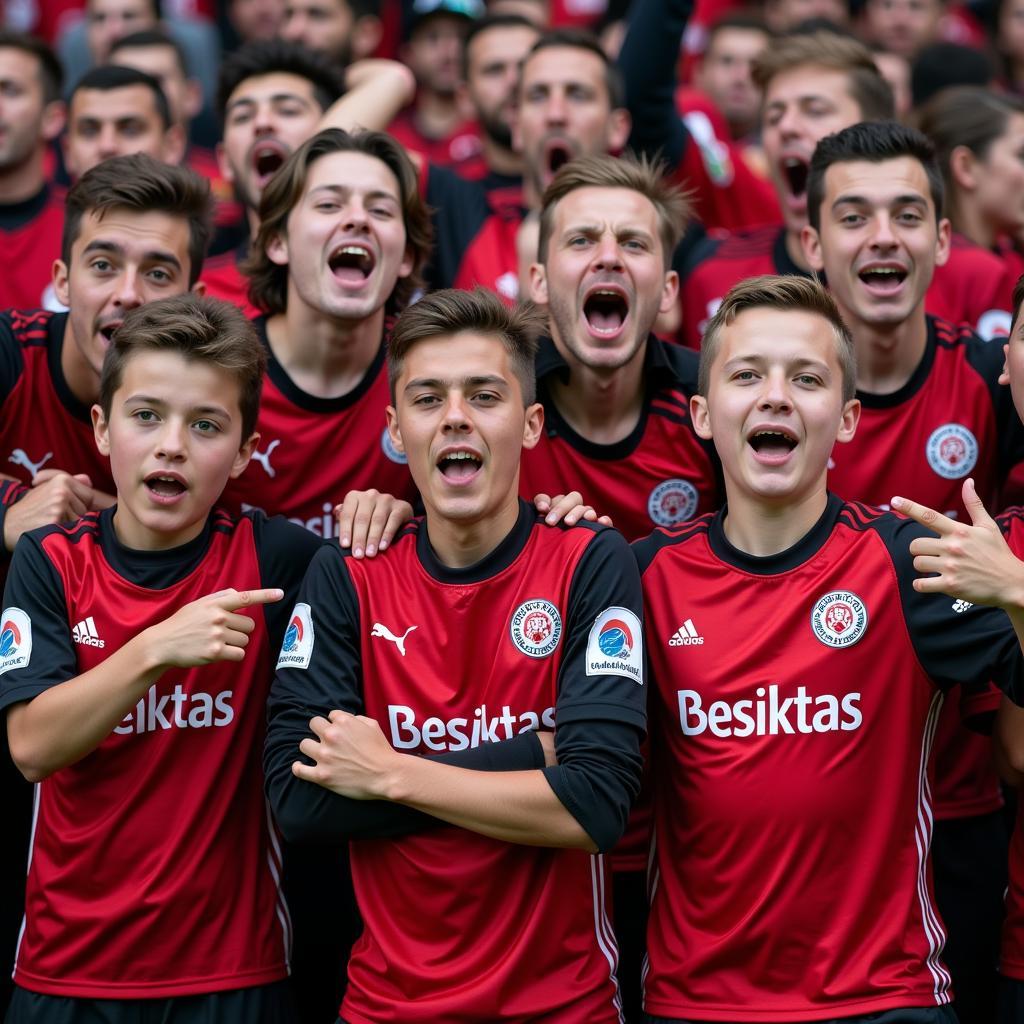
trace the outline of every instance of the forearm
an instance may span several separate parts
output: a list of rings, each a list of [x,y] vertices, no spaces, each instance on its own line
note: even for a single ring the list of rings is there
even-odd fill
[[[541,771],[524,771],[495,774],[468,770],[398,753],[382,782],[382,795],[385,799],[411,807],[457,826],[503,841],[525,845],[577,848],[596,851],[596,844],[558,798]]]
[[[357,129],[385,130],[397,113],[411,101],[415,92],[415,81],[409,69],[395,61],[374,59],[361,61],[351,66],[346,75],[348,91],[326,111],[319,125],[320,129],[339,128],[349,131]]]
[[[91,670],[45,690],[30,700],[10,706],[7,712],[8,741],[12,757],[22,774],[31,782],[38,782],[60,769],[76,762],[94,750],[114,729],[164,670],[151,656],[145,634],[141,634]]]

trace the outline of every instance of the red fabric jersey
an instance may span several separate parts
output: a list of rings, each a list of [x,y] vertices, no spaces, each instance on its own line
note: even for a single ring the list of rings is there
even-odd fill
[[[267,613],[258,605],[246,613],[257,623],[242,661],[166,671],[95,750],[37,785],[25,918],[14,975],[17,984],[34,992],[94,999],[160,998],[234,989],[273,982],[286,976],[290,924],[279,890],[280,852],[271,831],[262,786],[261,758],[270,675]],[[0,707],[27,700],[94,667],[148,627],[162,621],[189,602],[228,587],[282,586],[293,593],[312,552],[302,533],[280,521],[273,524],[214,513],[198,539],[170,552],[132,552],[117,543],[110,511],[88,515],[70,527],[48,527],[22,538],[11,566],[0,633]],[[276,561],[292,579],[267,571],[267,548],[273,539]]]
[[[209,182],[215,203],[214,222],[217,229],[245,222],[245,207],[238,199],[233,186],[223,178],[219,164],[213,151],[200,146],[190,145],[185,158],[185,165]]]
[[[763,274],[787,274],[810,275],[791,260],[785,245],[785,230],[777,226],[730,234],[712,233],[696,247],[681,270],[682,323],[679,338],[687,347],[698,348],[708,319],[714,314],[728,290],[742,279]],[[960,237],[952,246],[948,262],[936,271],[925,297],[926,312],[954,323],[966,322],[984,337],[1007,334],[1012,283],[1008,272],[996,256]]]
[[[33,198],[21,203],[0,207],[0,245],[3,251],[4,269],[0,277],[0,309],[15,308],[57,307],[52,291],[52,269],[54,260],[60,258],[64,216],[64,196],[62,191],[48,184]]]
[[[208,295],[235,304],[251,319],[260,316],[262,311],[252,304],[248,296],[249,278],[240,271],[240,264],[248,255],[250,244],[248,240],[237,249],[206,259],[200,280],[205,284]]]
[[[882,506],[899,493],[962,520],[967,515],[960,498],[963,480],[972,475],[980,496],[991,506],[1009,467],[1018,463],[1022,455],[1021,430],[1008,390],[997,383],[1003,360],[999,343],[984,343],[967,328],[929,317],[927,349],[921,363],[905,387],[894,394],[879,396],[858,392],[863,408],[854,441],[834,447],[828,485],[840,497]],[[956,700],[948,701],[942,713],[936,744],[936,812],[938,818],[954,818],[985,813],[1000,808],[1002,800],[992,759],[990,739],[963,727]]]
[[[478,127],[474,121],[464,121],[449,134],[441,138],[430,138],[423,134],[415,122],[414,107],[410,106],[398,114],[388,127],[387,132],[409,151],[420,154],[426,162],[439,166],[451,167],[461,171],[461,166],[475,160],[483,152]]]
[[[376,720],[394,748],[423,757],[495,744],[557,721],[559,733],[610,722],[630,730],[643,728],[642,646],[638,574],[621,536],[602,528],[549,528],[522,502],[513,531],[484,560],[464,570],[445,568],[433,554],[423,521],[415,521],[381,558],[357,561],[329,544],[318,554],[300,592],[291,647],[286,637],[272,694],[268,751],[296,742],[286,725],[290,711],[324,707],[349,708]],[[398,838],[354,840],[350,853],[353,881],[365,928],[350,960],[348,989],[339,1015],[351,1024],[434,1024],[441,1021],[557,1021],[561,1024],[611,1024],[620,1020],[614,973],[616,951],[607,915],[602,857],[575,850],[516,845],[436,822],[434,829]],[[562,786],[575,764],[567,750],[556,769],[543,769],[546,781],[574,815],[578,815]],[[599,744],[588,757],[603,755]]]
[[[60,358],[68,314],[37,311],[26,312],[9,310],[0,315],[0,471],[29,484],[40,469],[60,469],[70,473],[87,473],[95,487],[113,495],[114,489],[108,460],[97,451],[90,416],[90,406],[79,401],[72,393],[63,375]]]
[[[225,489],[224,502],[228,507],[257,508],[271,514],[281,514],[325,539],[336,535],[333,509],[350,489],[374,488],[411,501],[416,497],[405,457],[394,449],[387,434],[385,410],[390,401],[383,343],[362,381],[348,394],[335,398],[319,398],[305,393],[290,379],[267,344],[268,368],[256,427],[261,436],[259,448],[244,472]],[[265,317],[255,322],[266,345]]]
[[[729,544],[719,515],[656,534],[635,546],[643,577],[648,651],[654,685],[649,706],[656,819],[644,1008],[659,1017],[720,1021],[792,1022],[851,1017],[902,1007],[932,1007],[950,1002],[949,977],[940,960],[945,935],[932,898],[928,851],[931,833],[931,747],[944,692],[957,683],[981,689],[991,677],[1020,701],[1024,667],[1013,630],[999,609],[959,606],[947,597],[914,592],[910,541],[926,533],[917,523],[831,497],[820,520],[798,544],[774,557],[751,557]]]

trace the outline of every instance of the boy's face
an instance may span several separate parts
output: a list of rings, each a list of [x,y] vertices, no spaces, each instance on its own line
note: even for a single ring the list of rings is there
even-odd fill
[[[78,235],[71,247],[69,266],[59,259],[54,263],[54,287],[58,299],[69,308],[71,347],[66,356],[78,377],[90,377],[97,392],[101,367],[111,336],[129,310],[152,300],[182,294],[189,290],[190,264],[189,247],[190,233],[188,219],[157,211],[145,212],[114,208],[100,217],[93,210],[84,214]]]
[[[806,189],[808,167],[816,145],[824,137],[863,120],[860,107],[849,91],[848,75],[844,72],[812,65],[799,65],[774,76],[766,85],[762,118],[762,141],[772,181],[779,196],[786,228],[797,232],[807,224]]]
[[[672,308],[678,291],[678,278],[674,271],[666,271],[656,209],[649,199],[632,189],[584,187],[567,194],[555,207],[545,263],[531,266],[531,298],[548,308],[559,347],[567,350],[579,363],[596,370],[615,370],[630,362],[642,349],[659,313]]]
[[[833,164],[825,173],[819,231],[806,227],[802,237],[805,255],[813,269],[825,271],[830,289],[848,323],[882,327],[902,324],[922,305],[936,266],[947,262],[951,229],[946,219],[937,223],[934,203],[924,166],[911,156],[879,162],[857,161]]]
[[[395,446],[407,455],[412,475],[429,515],[465,526],[487,521],[517,502],[521,449],[535,446],[544,420],[541,406],[537,404],[524,408],[521,388],[504,345],[496,338],[471,332],[417,342],[407,353],[396,385],[395,406],[388,408],[388,427]]]
[[[1004,371],[999,380],[999,384],[1009,384],[1017,416],[1024,421],[1024,319],[1019,308],[1004,347],[1006,362]]]
[[[225,180],[234,184],[243,202],[251,209],[257,209],[265,185],[293,151],[315,133],[323,113],[312,82],[298,75],[285,72],[272,72],[247,78],[237,86],[226,104],[222,142],[217,147],[218,163]]]
[[[743,311],[721,331],[719,347],[711,367],[708,395],[691,398],[691,412],[698,435],[713,441],[722,461],[729,506],[796,506],[816,492],[824,493],[828,460],[835,443],[851,440],[859,417],[859,401],[842,402],[842,373],[832,326],[821,316],[807,312],[756,308]]]
[[[135,549],[167,549],[189,542],[201,533],[209,512],[228,481],[242,473],[259,438],[256,433],[243,442],[238,382],[225,371],[207,363],[186,360],[179,352],[146,350],[131,357],[125,366],[122,382],[113,397],[109,422],[97,405],[92,412],[97,445],[101,453],[109,456],[118,499],[115,524],[120,540]]]
[[[378,158],[357,152],[335,152],[319,158],[309,168],[305,190],[288,217],[286,235],[275,238],[266,249],[270,260],[289,267],[289,299],[295,295],[310,309],[339,319],[360,321],[378,312],[389,298],[399,278],[408,277],[414,266],[408,250],[399,183],[393,172]]]

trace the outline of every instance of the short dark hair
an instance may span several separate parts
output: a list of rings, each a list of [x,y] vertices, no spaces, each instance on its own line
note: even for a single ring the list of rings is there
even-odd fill
[[[565,47],[579,49],[592,53],[599,59],[603,67],[605,84],[609,99],[610,107],[614,109],[623,107],[625,102],[625,87],[622,73],[618,66],[610,59],[597,38],[589,31],[573,28],[560,28],[544,31],[530,49],[524,60],[524,65],[537,53],[545,49]]]
[[[765,308],[774,310],[804,312],[820,316],[828,322],[834,334],[837,356],[842,370],[842,395],[844,403],[856,396],[856,358],[853,338],[833,298],[824,286],[816,280],[795,275],[764,275],[745,279],[729,290],[716,312],[709,320],[702,341],[698,374],[698,393],[706,398],[709,392],[711,368],[720,348],[722,330],[747,310]]]
[[[775,34],[760,16],[747,12],[734,12],[723,16],[716,20],[708,29],[704,48],[704,54],[709,50],[716,35],[721,32],[731,30],[759,32],[771,39]]]
[[[144,48],[148,49],[162,47],[173,50],[178,66],[185,77],[189,77],[189,70],[187,58],[184,48],[178,40],[164,30],[156,28],[134,32],[118,39],[111,45],[108,55],[107,64],[118,64],[113,55],[119,50],[133,48]]]
[[[84,74],[74,86],[68,100],[69,110],[73,104],[75,95],[82,90],[90,90],[106,92],[138,85],[145,87],[152,95],[155,108],[165,131],[172,123],[170,110],[167,98],[158,80],[153,76],[140,70],[113,64],[93,68]]]
[[[266,362],[265,352],[254,327],[237,306],[215,298],[187,293],[154,301],[129,311],[122,324],[115,332],[104,358],[100,380],[99,402],[106,420],[110,420],[113,397],[122,383],[125,367],[134,355],[147,351],[169,351],[178,353],[189,362],[208,364],[229,374],[238,384],[242,428],[241,441],[248,439],[255,429]]]
[[[209,183],[188,168],[165,164],[142,153],[107,159],[86,172],[69,191],[66,199],[61,258],[70,267],[72,247],[79,235],[84,214],[94,211],[99,217],[114,209],[144,213],[157,211],[187,220],[189,225],[189,286],[193,285],[200,275],[207,246],[211,237],[213,205]]]
[[[29,34],[10,31],[0,30],[0,48],[16,49],[35,58],[39,65],[39,73],[43,92],[44,102],[49,103],[60,100],[63,88],[64,74],[61,63],[53,51],[45,42]]]
[[[989,57],[974,47],[947,42],[937,42],[923,48],[912,61],[910,79],[913,108],[919,107],[947,88],[963,85],[988,86],[995,77],[995,69]]]
[[[541,31],[534,22],[521,15],[510,14],[489,14],[473,22],[470,26],[464,38],[462,52],[462,73],[464,79],[468,77],[469,67],[469,49],[472,41],[479,35],[492,29],[507,28],[524,28],[532,30],[540,35]]]
[[[834,164],[861,161],[878,163],[903,157],[915,159],[922,165],[928,181],[937,221],[942,216],[944,205],[944,186],[933,144],[921,132],[892,121],[858,123],[819,140],[811,160],[807,184],[807,206],[809,223],[816,231],[821,226],[821,208],[824,198],[824,179],[827,169]]]
[[[402,146],[387,133],[371,131],[349,133],[337,128],[320,131],[294,151],[264,188],[259,207],[260,226],[255,242],[241,270],[250,277],[249,296],[254,305],[274,315],[286,309],[289,269],[272,262],[267,254],[267,247],[275,238],[286,235],[289,215],[300,201],[308,180],[310,167],[319,159],[330,154],[350,152],[365,154],[382,162],[397,178],[407,247],[413,257],[413,271],[409,276],[398,280],[386,304],[388,313],[396,313],[403,309],[422,286],[422,272],[431,251],[432,231],[429,213],[420,193],[416,169]]]
[[[313,93],[322,110],[327,110],[345,91],[343,72],[326,56],[297,43],[280,40],[250,42],[224,59],[220,69],[216,98],[216,109],[222,120],[231,96],[242,83],[251,78],[274,73],[288,73],[308,80],[313,87]]]
[[[396,386],[409,351],[417,342],[469,332],[496,337],[508,353],[513,371],[520,384],[524,406],[533,404],[536,394],[535,362],[539,337],[543,330],[543,319],[538,309],[532,305],[506,306],[493,292],[478,286],[474,290],[446,289],[430,293],[408,308],[398,317],[388,342],[388,371],[392,402],[396,399]]]

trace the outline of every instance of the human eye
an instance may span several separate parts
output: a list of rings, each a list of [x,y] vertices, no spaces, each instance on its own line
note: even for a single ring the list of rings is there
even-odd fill
[[[743,383],[753,382],[757,379],[757,375],[753,369],[742,369],[735,372],[732,379],[738,382]]]
[[[818,386],[821,382],[819,377],[812,373],[803,373],[796,375],[795,382],[803,386],[812,387]]]
[[[901,223],[912,225],[918,224],[922,222],[922,217],[919,211],[912,209],[908,209],[900,212],[897,218]]]
[[[194,424],[195,429],[201,433],[214,434],[220,432],[220,426],[212,420],[206,418],[197,420]]]
[[[155,412],[149,409],[143,408],[135,411],[132,415],[135,420],[142,423],[151,423],[156,422],[158,418]]]
[[[105,275],[111,272],[115,269],[111,261],[104,257],[98,257],[89,262],[89,268],[96,273]]]
[[[172,283],[173,278],[172,274],[167,270],[163,268],[154,268],[149,271],[149,277],[157,283],[160,284]]]
[[[440,400],[437,395],[427,393],[416,396],[413,400],[413,405],[421,408],[430,407],[436,405]]]
[[[492,391],[482,391],[474,394],[473,399],[475,403],[482,405],[494,405],[500,400],[500,396],[496,393]]]

